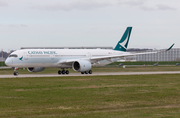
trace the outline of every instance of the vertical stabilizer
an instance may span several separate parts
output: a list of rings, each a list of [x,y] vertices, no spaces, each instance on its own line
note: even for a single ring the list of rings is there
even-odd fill
[[[114,50],[121,51],[126,51],[128,44],[131,32],[132,28],[133,27],[127,27],[127,28],[120,41],[119,41],[114,49]]]

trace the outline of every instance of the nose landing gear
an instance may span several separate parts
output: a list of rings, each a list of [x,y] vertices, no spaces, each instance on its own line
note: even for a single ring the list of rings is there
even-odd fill
[[[18,68],[16,66],[14,69],[14,74],[13,72],[14,76],[18,76],[18,71],[17,73]]]
[[[18,72],[14,72],[14,76],[18,76]]]

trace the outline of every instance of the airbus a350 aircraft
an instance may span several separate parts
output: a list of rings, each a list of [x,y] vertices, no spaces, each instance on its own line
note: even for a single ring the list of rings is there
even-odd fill
[[[10,67],[14,68],[14,75],[18,75],[17,69],[18,67],[23,68],[27,67],[28,71],[31,72],[38,72],[42,71],[47,67],[53,67],[60,68],[63,69],[58,71],[58,74],[69,74],[69,71],[64,69],[73,68],[74,71],[81,72],[81,74],[92,74],[91,70],[92,66],[103,65],[105,65],[113,62],[125,57],[143,54],[158,53],[160,52],[154,52],[134,53],[126,52],[132,28],[133,27],[127,27],[127,28],[124,34],[121,39],[113,50],[99,49],[26,49],[18,50],[10,54],[8,58],[6,59],[5,64]],[[163,51],[167,51],[172,48],[174,44],[168,49]]]

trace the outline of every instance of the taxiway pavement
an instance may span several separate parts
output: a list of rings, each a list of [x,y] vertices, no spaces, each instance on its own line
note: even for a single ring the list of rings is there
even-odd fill
[[[19,74],[18,76],[10,75],[0,75],[0,78],[20,78],[35,77],[58,77],[73,76],[102,76],[117,75],[143,75],[158,74],[180,74],[180,71],[161,71],[157,72],[157,71],[155,72],[109,72],[99,73],[87,74],[75,73],[71,73],[67,75],[50,74]]]

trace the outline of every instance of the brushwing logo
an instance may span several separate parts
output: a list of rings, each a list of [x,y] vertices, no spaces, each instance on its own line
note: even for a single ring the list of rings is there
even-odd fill
[[[122,43],[119,43],[119,45],[120,45],[125,49],[127,49],[125,46],[127,43],[129,35],[129,31],[126,38]],[[121,47],[120,46],[120,48],[121,48]]]
[[[19,60],[23,61],[22,58],[23,60],[23,55],[20,59],[19,57]]]

